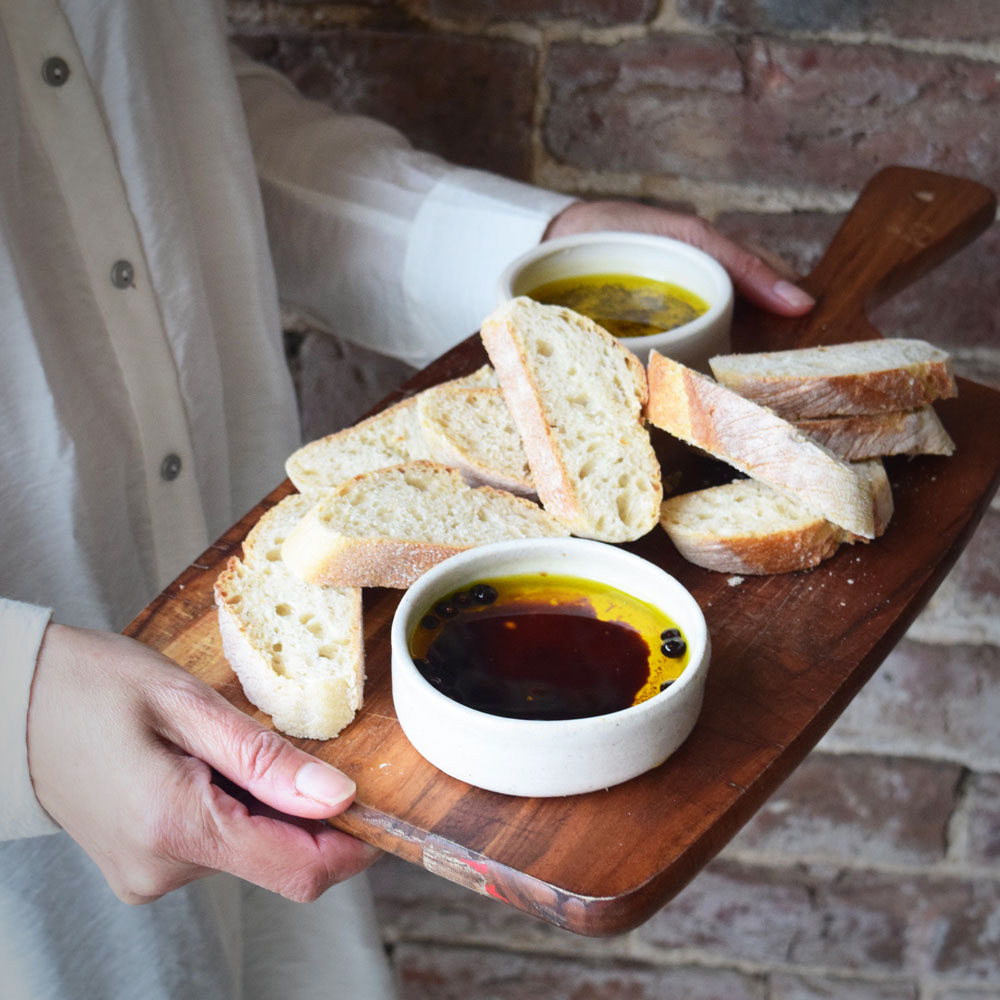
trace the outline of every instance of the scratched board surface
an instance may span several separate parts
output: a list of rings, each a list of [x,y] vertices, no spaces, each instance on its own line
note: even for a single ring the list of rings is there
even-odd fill
[[[439,772],[411,748],[396,720],[390,689],[389,626],[400,592],[365,591],[366,702],[356,721],[334,741],[293,741],[352,775],[358,786],[357,802],[333,824],[415,864],[570,931],[591,935],[616,934],[638,925],[677,893],[718,852],[808,753],[898,641],[966,545],[1000,481],[1000,435],[982,433],[983,426],[1000,426],[1000,393],[961,379],[959,397],[935,405],[957,448],[954,456],[887,459],[896,508],[887,533],[871,545],[846,546],[814,571],[733,581],[684,562],[659,528],[627,547],[676,575],[703,607],[714,647],[703,710],[690,738],[663,766],[615,788],[580,796],[546,799],[506,797],[471,787]],[[947,258],[992,222],[997,207],[992,192],[973,182],[908,168],[890,168],[873,177],[815,270],[802,283],[817,297],[817,308],[802,320],[778,320],[742,304],[734,317],[733,350],[772,349],[878,337],[865,316],[868,308]],[[260,515],[293,490],[286,481],[247,514],[148,606],[126,631],[169,655],[266,725],[269,719],[249,704],[221,652],[212,596],[214,578]],[[662,463],[682,491],[729,477],[728,469],[654,430],[653,439]],[[478,338],[473,336],[400,388],[385,404],[474,369],[487,359]]]

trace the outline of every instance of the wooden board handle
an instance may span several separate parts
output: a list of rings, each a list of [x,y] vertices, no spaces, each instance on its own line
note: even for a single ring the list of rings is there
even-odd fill
[[[762,350],[873,338],[879,335],[868,321],[865,313],[928,272],[970,242],[994,222],[997,203],[995,192],[977,182],[916,168],[894,166],[881,170],[864,188],[814,270],[800,284],[818,300],[810,314],[797,320],[782,320],[742,304],[734,321],[733,350],[742,350],[741,342],[750,340]]]

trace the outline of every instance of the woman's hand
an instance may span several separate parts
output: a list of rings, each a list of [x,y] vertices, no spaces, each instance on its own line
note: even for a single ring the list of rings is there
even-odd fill
[[[352,803],[356,787],[348,777],[245,716],[214,691],[162,655],[127,637],[51,624],[47,630],[38,659],[28,716],[29,765],[38,801],[97,863],[115,894],[126,902],[143,903],[215,871],[226,871],[297,901],[313,901],[331,885],[366,868],[380,852],[321,821],[343,811]],[[253,796],[248,808],[239,788]],[[235,795],[223,789],[227,780]]]
[[[730,275],[736,292],[751,302],[780,315],[797,316],[808,312],[814,304],[813,298],[795,284],[792,272],[778,260],[750,251],[724,236],[705,221],[694,215],[678,213],[639,203],[612,200],[574,203],[552,220],[543,238],[548,239],[576,233],[603,230],[618,230],[649,233],[672,237],[700,248],[720,262]]]

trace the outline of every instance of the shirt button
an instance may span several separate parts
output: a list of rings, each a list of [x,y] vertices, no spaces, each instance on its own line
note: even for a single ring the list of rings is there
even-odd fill
[[[42,68],[42,76],[44,81],[51,86],[56,87],[62,86],[68,79],[70,74],[70,70],[66,61],[60,57],[55,56],[45,59]]]
[[[180,456],[175,453],[170,453],[164,457],[161,463],[160,470],[161,478],[166,481],[173,481],[179,476],[182,464]]]
[[[123,259],[115,262],[112,267],[111,272],[111,282],[116,288],[123,289],[133,286],[134,281],[134,271],[133,267],[129,261]]]

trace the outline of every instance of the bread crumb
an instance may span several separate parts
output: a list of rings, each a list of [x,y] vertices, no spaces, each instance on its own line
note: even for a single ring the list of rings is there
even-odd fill
[[[745,579],[741,576],[732,576],[727,579],[727,584],[731,587],[735,587],[740,585]]]

